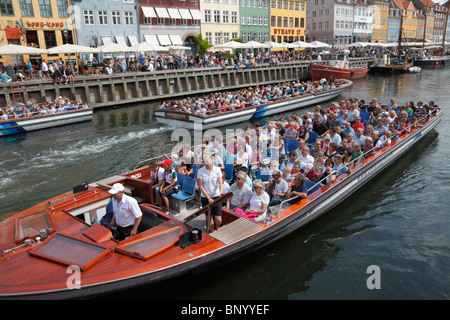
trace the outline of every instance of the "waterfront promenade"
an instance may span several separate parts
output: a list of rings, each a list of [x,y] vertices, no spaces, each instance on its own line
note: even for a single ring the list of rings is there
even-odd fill
[[[310,80],[310,60],[302,60],[300,61],[284,62],[274,65],[263,63],[251,68],[241,68],[237,70],[233,67],[223,68],[219,67],[170,70],[147,72],[135,72],[117,73],[109,75],[104,74],[94,75],[76,75],[74,84],[65,84],[54,86],[52,78],[26,81],[0,84],[0,105],[6,106],[13,105],[17,102],[19,92],[23,102],[36,102],[51,101],[60,96],[65,99],[86,101],[90,105],[95,108],[135,103],[139,102],[154,101],[223,90],[230,90],[243,87],[297,80]],[[369,63],[369,67],[373,65],[377,59],[367,58],[350,58],[350,65],[358,65]]]

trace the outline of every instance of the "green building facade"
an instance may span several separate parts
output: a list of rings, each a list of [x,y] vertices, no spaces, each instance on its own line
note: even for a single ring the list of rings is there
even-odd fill
[[[270,29],[269,24],[269,0],[240,0],[240,35],[243,41],[243,42],[252,41],[264,42],[269,40]]]

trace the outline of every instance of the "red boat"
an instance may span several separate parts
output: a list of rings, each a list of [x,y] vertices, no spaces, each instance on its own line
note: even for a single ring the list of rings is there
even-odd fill
[[[357,68],[351,67],[348,61],[347,61],[345,53],[344,54],[334,53],[322,53],[322,63],[311,63],[311,77],[312,81],[318,81],[324,78],[329,79],[332,77],[336,79],[357,79],[362,78],[366,76],[369,70],[367,64],[365,66]]]

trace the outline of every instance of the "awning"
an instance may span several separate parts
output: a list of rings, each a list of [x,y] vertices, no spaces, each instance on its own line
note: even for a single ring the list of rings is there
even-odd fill
[[[200,10],[196,9],[190,9],[191,14],[193,19],[196,20],[201,20],[202,18],[202,14],[201,16]]]
[[[130,41],[131,46],[137,45],[139,43],[136,37],[137,36],[128,36],[128,40]]]
[[[158,39],[157,39],[156,35],[144,35],[144,37],[145,41],[151,44],[159,45]]]
[[[167,11],[167,8],[155,7],[156,12],[158,17],[161,18],[170,18],[170,17]]]
[[[169,35],[169,37],[173,45],[183,45],[183,42],[180,36],[178,35]]]
[[[192,19],[192,17],[189,11],[189,9],[178,9],[182,19],[190,19],[188,20]]]
[[[157,35],[157,37],[161,46],[170,45],[172,44],[168,35]]]
[[[181,19],[180,13],[179,13],[178,9],[174,8],[169,8],[167,9],[170,16],[170,18],[175,19]]]
[[[155,12],[153,7],[143,7],[145,6],[141,7],[142,9],[142,11],[144,15],[144,17],[149,18],[157,18],[157,16]]]
[[[115,36],[116,42],[121,45],[126,46],[128,46],[123,36]]]
[[[109,36],[101,36],[103,44],[104,45],[111,43],[112,43],[111,37]]]

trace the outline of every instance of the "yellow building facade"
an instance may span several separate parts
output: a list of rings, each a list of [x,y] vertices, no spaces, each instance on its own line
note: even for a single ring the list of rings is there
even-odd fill
[[[237,39],[240,35],[240,29],[239,8],[240,2],[237,0],[200,0],[200,9],[202,17],[201,24],[201,31],[202,37],[208,40],[209,44],[213,45],[213,46],[227,42],[232,39]]]
[[[402,40],[411,41],[415,41],[416,37],[418,21],[417,20],[417,16],[416,9],[412,2],[413,1],[406,1],[402,4],[404,5],[403,11],[402,34]]]
[[[373,17],[372,38],[372,42],[387,42],[388,34],[389,10],[390,4],[386,2],[375,1],[374,6]]]
[[[270,40],[274,42],[280,43],[284,42],[288,43],[298,41],[305,41],[306,37],[305,33],[306,27],[306,7],[307,1],[289,0],[270,0]]]
[[[72,18],[71,9],[71,0],[2,0],[2,4],[0,14],[0,46],[11,44],[27,46],[43,49],[47,49],[67,43],[76,44],[76,34]],[[69,57],[62,55],[42,55],[35,56],[5,56],[1,57],[0,61],[7,65],[28,63],[29,60],[36,63],[42,59],[45,59],[50,62],[60,57],[67,62]]]

